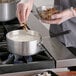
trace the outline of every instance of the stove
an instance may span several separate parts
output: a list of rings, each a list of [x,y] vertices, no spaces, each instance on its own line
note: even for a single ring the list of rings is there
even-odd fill
[[[29,29],[34,30],[40,33],[42,37],[42,43],[40,47],[41,52],[38,53],[38,54],[30,56],[20,56],[10,53],[7,46],[6,38],[6,34],[10,31],[19,29],[23,29],[19,26],[19,23],[17,19],[17,18],[11,21],[5,22],[0,22],[0,74],[10,73],[15,72],[27,71],[32,70],[36,70],[45,69],[56,68],[69,67],[76,66],[76,56],[71,53],[67,48],[54,37],[55,38],[51,38],[49,33],[49,29],[46,28],[45,25],[40,22],[32,12],[29,17],[29,19],[27,23],[28,23],[28,27]]]
[[[43,45],[44,45],[48,52],[54,59],[56,63],[55,66],[56,64],[56,68],[60,68],[64,67],[62,68],[67,67],[71,67],[74,66],[72,67],[76,66],[76,57],[71,51],[66,48],[66,46],[64,46],[61,42],[57,40],[55,36],[53,35],[55,37],[50,37],[49,28],[51,25],[47,24],[44,23],[39,20],[36,14],[36,10],[35,12],[36,8],[35,6],[34,12],[34,14],[32,10],[32,12],[29,19],[29,27],[32,29],[37,31],[41,34],[42,38]]]
[[[10,53],[7,46],[6,35],[7,33],[13,30],[22,29],[19,25],[19,23],[16,17],[15,19],[7,22],[0,22],[0,74],[10,73],[15,72],[27,71],[32,70],[44,69],[55,68],[55,61],[53,57],[49,54],[47,50],[43,44],[41,44],[40,49],[42,51],[34,55],[30,56],[22,56],[16,55],[12,53]],[[29,26],[28,28],[30,29]]]

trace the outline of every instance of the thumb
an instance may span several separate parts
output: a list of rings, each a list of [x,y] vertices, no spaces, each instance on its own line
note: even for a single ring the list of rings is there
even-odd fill
[[[51,19],[55,19],[63,17],[62,16],[61,12],[60,14],[55,14],[51,16]]]

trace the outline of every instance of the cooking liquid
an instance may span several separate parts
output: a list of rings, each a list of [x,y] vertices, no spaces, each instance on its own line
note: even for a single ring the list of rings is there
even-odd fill
[[[39,40],[39,37],[38,36],[34,36],[27,34],[25,35],[16,35],[10,38],[12,39],[10,40],[22,42],[30,41]]]

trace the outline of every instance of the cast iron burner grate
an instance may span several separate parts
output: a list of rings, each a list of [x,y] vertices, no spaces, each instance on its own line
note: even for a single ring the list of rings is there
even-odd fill
[[[13,54],[8,51],[7,44],[6,40],[2,40],[4,41],[0,42],[0,64],[20,64],[24,63],[35,62],[44,61],[48,60],[49,62],[50,58],[52,61],[52,56],[51,58],[49,57],[47,52],[45,48],[44,48],[42,44],[41,45],[40,47],[39,45],[41,52],[37,53],[36,55],[28,56],[21,56]]]
[[[36,62],[43,61],[50,60],[50,59],[47,55],[44,50],[46,50],[42,47],[41,49],[42,51],[35,55],[29,56],[21,56],[10,53],[8,50],[6,43],[2,43],[1,45],[0,43],[0,64],[19,64],[32,62]],[[52,58],[51,57],[51,59],[52,59]]]
[[[32,62],[36,62],[43,61],[50,60],[50,59],[44,51],[38,53],[38,54],[30,56],[21,56],[13,54],[9,52],[8,52],[7,48],[5,51],[5,48],[0,47],[0,58],[1,62],[0,60],[1,63],[0,64],[19,64]]]

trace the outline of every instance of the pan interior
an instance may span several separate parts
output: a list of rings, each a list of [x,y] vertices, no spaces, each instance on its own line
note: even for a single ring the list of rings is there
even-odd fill
[[[7,37],[7,38],[14,41],[23,42],[29,41],[40,40],[40,36],[38,32],[29,30],[27,31],[21,30],[18,30],[10,32],[6,35]]]

